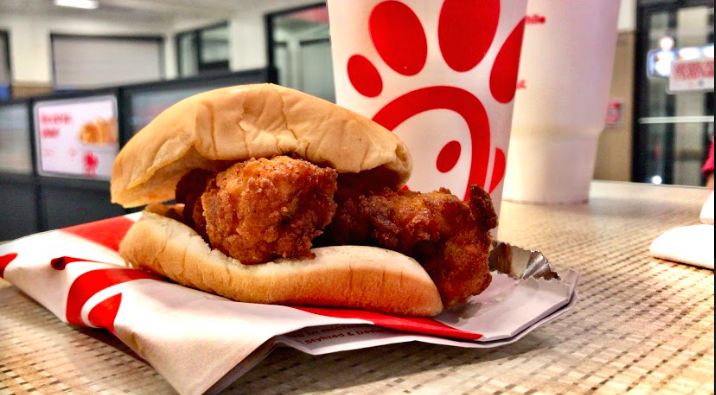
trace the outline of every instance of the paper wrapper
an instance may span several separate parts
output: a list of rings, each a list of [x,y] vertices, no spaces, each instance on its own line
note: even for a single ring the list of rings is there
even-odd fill
[[[714,194],[713,192],[707,201],[704,206],[701,213],[701,219],[702,223],[709,225],[714,225]]]
[[[215,393],[227,386],[256,365],[276,346],[285,345],[312,355],[317,355],[412,341],[470,348],[496,347],[515,342],[539,326],[573,308],[578,277],[574,272],[564,273],[559,280],[532,277],[520,279],[496,272],[491,286],[459,311],[447,312],[433,319],[421,319],[394,317],[362,311],[247,304],[234,302],[221,297],[177,285],[145,272],[127,268],[117,252],[121,240],[140,213],[31,236],[0,246],[0,276],[15,285],[66,323],[88,327],[106,328],[148,362],[181,394]],[[548,274],[544,278],[556,277],[542,255],[499,244],[493,255],[493,264],[509,274],[511,270],[521,277],[524,269],[512,268],[510,262],[523,260],[522,265],[533,272]]]

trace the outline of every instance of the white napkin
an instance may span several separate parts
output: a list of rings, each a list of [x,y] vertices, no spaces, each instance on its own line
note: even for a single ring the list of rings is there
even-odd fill
[[[677,262],[689,264],[700,267],[714,270],[714,225],[695,225],[697,226],[684,227],[671,230],[666,233],[655,240],[651,247],[651,255],[656,258]]]
[[[710,197],[704,206],[701,215],[701,221],[705,224],[714,225],[714,193],[712,193]]]
[[[563,273],[560,281],[534,280],[515,281],[504,275],[496,275],[487,291],[469,302],[459,313],[445,313],[433,319],[417,319],[387,316],[370,312],[335,309],[316,309],[240,303],[164,281],[144,272],[126,268],[117,251],[121,241],[140,213],[35,235],[0,246],[0,276],[22,290],[64,321],[75,325],[106,328],[152,365],[180,394],[195,395],[217,392],[254,366],[277,344],[284,344],[315,355],[414,341],[472,348],[488,348],[513,343],[531,331],[574,307],[578,275],[571,271]]]

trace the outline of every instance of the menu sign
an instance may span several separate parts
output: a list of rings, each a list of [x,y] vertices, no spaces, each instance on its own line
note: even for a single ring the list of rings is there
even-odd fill
[[[38,151],[38,167],[42,175],[74,176],[94,179],[109,180],[112,166],[119,149],[117,114],[117,103],[114,95],[97,97],[40,102],[35,105],[34,113],[35,119],[35,133]]]

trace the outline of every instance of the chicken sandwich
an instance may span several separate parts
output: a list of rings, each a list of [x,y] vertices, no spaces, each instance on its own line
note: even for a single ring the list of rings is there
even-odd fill
[[[111,186],[112,201],[127,207],[147,206],[141,219],[131,228],[120,247],[120,253],[130,266],[152,271],[184,285],[225,296],[241,302],[366,309],[395,315],[432,316],[465,303],[470,296],[481,293],[492,281],[487,265],[491,245],[490,230],[497,226],[497,219],[488,193],[473,185],[466,203],[444,190],[425,194],[401,190],[411,174],[412,162],[407,147],[391,132],[364,117],[329,102],[287,88],[266,84],[221,89],[191,97],[168,109],[126,144],[115,161]],[[160,204],[174,199],[173,205]]]

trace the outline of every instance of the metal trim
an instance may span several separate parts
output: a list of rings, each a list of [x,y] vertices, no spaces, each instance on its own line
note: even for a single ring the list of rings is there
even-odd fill
[[[710,123],[714,123],[714,116],[677,116],[673,117],[647,117],[638,119],[639,124],[645,125],[664,124],[693,124]]]

